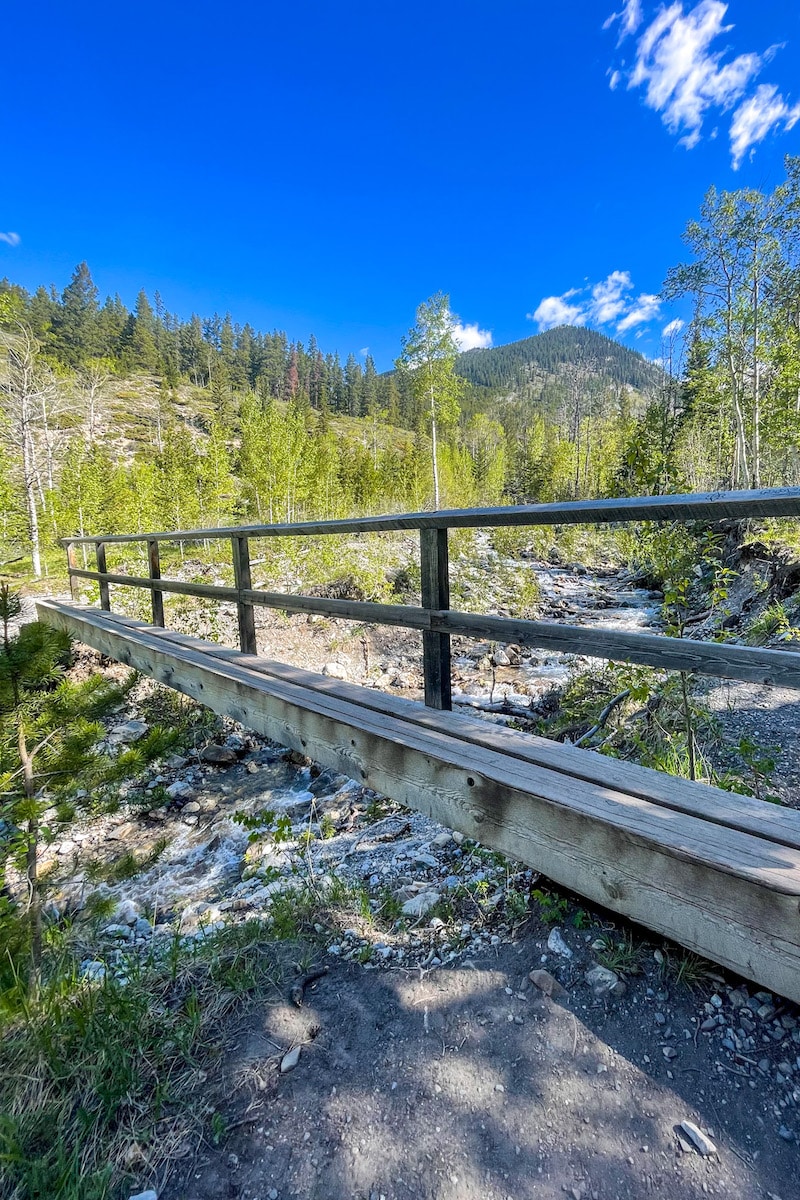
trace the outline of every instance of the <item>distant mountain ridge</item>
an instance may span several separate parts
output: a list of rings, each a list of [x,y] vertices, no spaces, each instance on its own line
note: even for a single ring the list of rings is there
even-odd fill
[[[458,357],[456,371],[475,387],[515,391],[537,380],[561,375],[569,364],[580,363],[592,374],[640,392],[655,388],[662,378],[661,368],[638,352],[592,329],[572,326],[559,326],[518,341],[486,349],[475,349],[463,352]]]

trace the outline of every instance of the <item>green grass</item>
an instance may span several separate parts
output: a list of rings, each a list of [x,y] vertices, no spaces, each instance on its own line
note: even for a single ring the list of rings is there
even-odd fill
[[[181,953],[177,941],[165,962],[131,963],[125,986],[110,979],[93,986],[79,980],[69,958],[48,962],[49,974],[36,998],[25,994],[23,983],[18,981],[16,1012],[0,1025],[0,1194],[19,1200],[107,1200],[127,1196],[154,1180],[166,1162],[197,1143],[202,1134],[219,1134],[223,1098],[207,1080],[222,1079],[218,1065],[226,1047],[224,1031],[230,1019],[253,996],[273,995],[291,960],[266,941],[261,925],[247,924],[206,940],[190,958]]]

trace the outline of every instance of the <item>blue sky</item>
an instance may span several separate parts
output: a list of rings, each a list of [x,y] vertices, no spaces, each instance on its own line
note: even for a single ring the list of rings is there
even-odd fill
[[[662,5],[643,0],[441,2],[434,0],[207,4],[45,3],[7,8],[2,29],[4,74],[0,112],[4,167],[0,198],[0,273],[31,288],[42,282],[63,288],[78,260],[87,259],[102,294],[118,291],[129,305],[142,285],[183,316],[229,310],[237,320],[306,340],[313,331],[325,350],[372,352],[380,369],[390,366],[418,303],[438,289],[449,292],[467,344],[511,342],[557,320],[591,324],[655,357],[664,327],[681,313],[655,301],[667,268],[683,257],[680,234],[709,186],[772,188],[781,178],[784,153],[800,154],[800,2],[790,0],[690,0]]]

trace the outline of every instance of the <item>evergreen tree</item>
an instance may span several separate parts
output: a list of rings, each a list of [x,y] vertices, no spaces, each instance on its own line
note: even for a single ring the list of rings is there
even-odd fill
[[[52,313],[52,339],[60,360],[75,368],[99,351],[97,322],[98,306],[98,292],[92,278],[86,261],[76,267],[70,283],[62,294],[60,306]]]

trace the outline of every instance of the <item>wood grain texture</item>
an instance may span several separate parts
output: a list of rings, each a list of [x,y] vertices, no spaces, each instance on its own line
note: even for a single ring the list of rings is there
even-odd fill
[[[159,543],[154,540],[148,540],[148,552],[149,574],[150,580],[154,583],[161,579]],[[163,628],[165,624],[163,594],[161,590],[154,587],[151,592],[151,602],[153,621],[154,626]]]
[[[636,521],[716,521],[754,517],[800,516],[800,488],[775,488],[757,490],[564,502],[532,505],[448,510],[349,519],[147,533],[62,538],[61,544],[127,543],[152,538],[169,541],[197,541],[236,535],[253,537],[326,535],[432,529],[610,523]]]
[[[450,600],[448,534],[446,529],[421,529],[420,534],[421,596],[423,611],[449,609]],[[438,710],[450,710],[452,705],[451,653],[449,633],[426,629],[423,633],[423,672],[425,705]]]
[[[617,791],[452,735],[444,728],[430,729],[387,712],[374,711],[343,696],[250,669],[241,655],[227,662],[197,645],[180,645],[159,630],[132,627],[96,610],[47,602],[39,603],[40,618],[65,629],[83,641],[261,732],[434,817],[439,821],[534,867],[559,883],[793,999],[800,1000],[800,851]],[[427,714],[438,722],[460,720],[455,714]]]

